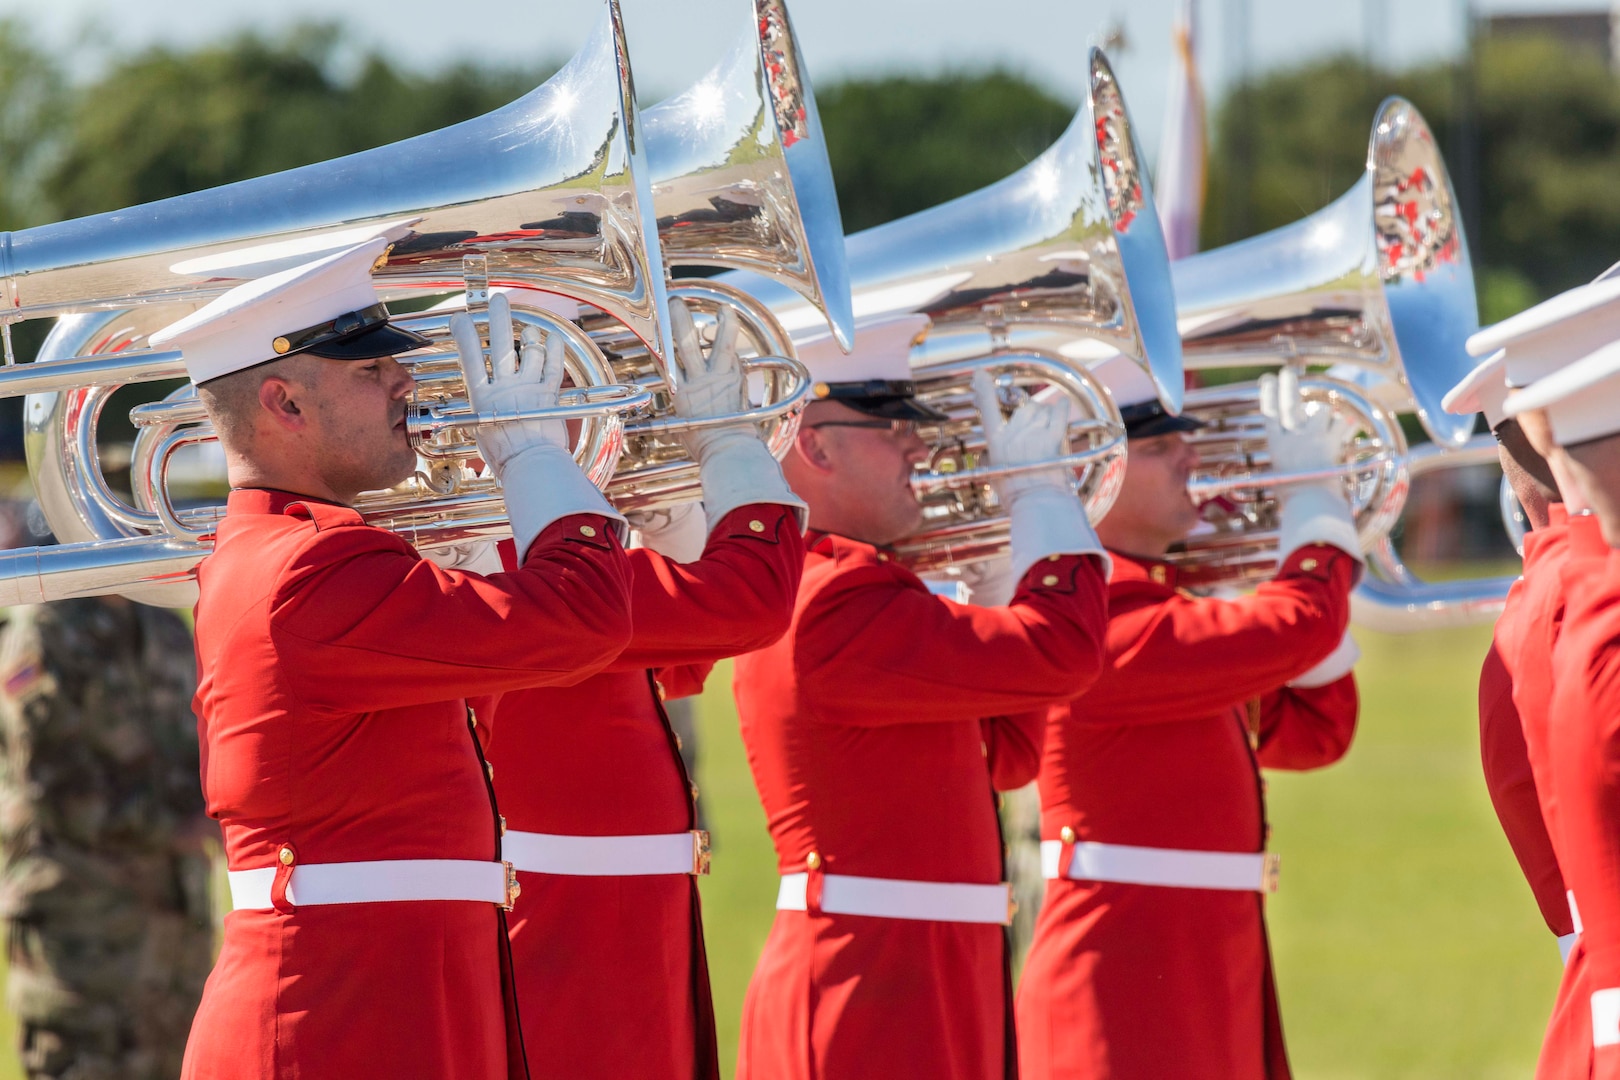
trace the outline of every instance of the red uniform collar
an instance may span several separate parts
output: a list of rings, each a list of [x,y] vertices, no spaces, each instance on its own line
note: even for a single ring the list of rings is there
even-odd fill
[[[227,515],[259,514],[264,515],[279,515],[285,513],[287,507],[296,503],[304,503],[348,507],[322,498],[269,488],[239,488],[230,490],[227,502]]]
[[[1524,535],[1522,556],[1525,567],[1533,567],[1542,559],[1549,556],[1556,550],[1561,550],[1576,530],[1570,528],[1571,518],[1563,504],[1548,504],[1549,519],[1547,525],[1538,529],[1532,529]]]
[[[1571,515],[1568,520],[1569,554],[1570,559],[1602,558],[1608,556],[1610,549],[1603,537],[1598,519],[1594,513]],[[1526,541],[1528,546],[1529,536]]]
[[[1178,570],[1175,565],[1164,560],[1128,555],[1109,548],[1113,561],[1113,568],[1109,580],[1110,584],[1129,582],[1149,582],[1172,592],[1177,588]]]
[[[879,561],[888,561],[894,556],[891,548],[875,545],[838,534],[812,529],[807,530],[805,537],[806,551],[829,556],[839,552],[863,555]]]

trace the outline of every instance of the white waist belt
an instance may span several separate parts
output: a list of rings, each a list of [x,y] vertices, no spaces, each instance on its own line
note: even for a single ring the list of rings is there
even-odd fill
[[[1112,882],[1166,887],[1197,888],[1268,893],[1276,890],[1279,859],[1276,855],[1167,849],[1079,841],[1073,845],[1073,855],[1067,877],[1072,880]],[[1063,844],[1057,840],[1041,842],[1042,875],[1048,879],[1060,878],[1059,865]]]
[[[293,868],[285,896],[293,906],[409,901],[471,901],[508,905],[508,870],[502,862],[436,859],[299,864]],[[228,873],[233,910],[273,908],[272,889],[278,867],[272,866]]]
[[[1010,922],[1012,907],[1009,884],[968,884],[925,882],[829,874],[822,877],[821,912],[914,920],[1005,925]],[[776,906],[778,910],[807,911],[808,873],[782,875]]]
[[[702,830],[670,834],[607,836],[574,836],[514,831],[508,831],[502,840],[502,856],[520,871],[554,875],[587,876],[691,875],[709,873],[709,834]]]

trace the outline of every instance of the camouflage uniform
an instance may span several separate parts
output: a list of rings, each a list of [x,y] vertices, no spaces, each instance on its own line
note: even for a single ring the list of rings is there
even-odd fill
[[[7,1006],[16,1018],[20,1054],[27,1076],[76,1079],[174,1077],[213,956],[207,838],[218,834],[206,817],[199,786],[198,743],[190,702],[196,684],[193,648],[186,627],[174,614],[112,597],[11,609],[0,632],[0,910],[9,922]]]

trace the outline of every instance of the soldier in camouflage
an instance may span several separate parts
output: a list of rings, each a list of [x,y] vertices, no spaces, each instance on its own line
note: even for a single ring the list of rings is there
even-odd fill
[[[209,906],[210,855],[217,831],[206,817],[199,787],[198,743],[190,703],[195,687],[194,653],[187,628],[175,614],[114,597],[10,609],[0,630],[0,908],[9,924],[7,1006],[16,1019],[20,1055],[27,1077],[90,1080],[177,1076],[192,1017],[212,962],[214,928]]]

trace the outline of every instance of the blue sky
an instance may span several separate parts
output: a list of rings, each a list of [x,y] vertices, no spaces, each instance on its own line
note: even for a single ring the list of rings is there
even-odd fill
[[[1154,153],[1167,90],[1171,23],[1177,0],[788,0],[814,82],[849,74],[1004,66],[1026,74],[1067,100],[1077,100],[1083,50],[1116,26],[1124,30],[1126,48],[1110,54],[1150,156]],[[573,52],[600,9],[598,0],[495,0],[455,6],[439,0],[276,0],[275,4],[232,0],[0,0],[0,14],[20,17],[38,29],[52,47],[84,61],[79,70],[91,70],[116,48],[121,53],[158,41],[192,44],[245,26],[272,29],[302,18],[340,19],[408,64],[425,68],[480,55],[513,62],[529,57],[563,57]],[[1460,40],[1463,0],[1200,0],[1199,54],[1207,85],[1215,95],[1235,69],[1228,14],[1244,3],[1251,11],[1253,65],[1262,69],[1337,50],[1367,51],[1369,23],[1378,26],[1376,55],[1393,68],[1454,52]],[[623,0],[638,88],[648,104],[700,77],[722,53],[746,8],[745,0]],[[1476,12],[1593,9],[1608,7],[1605,0],[1474,0]]]

